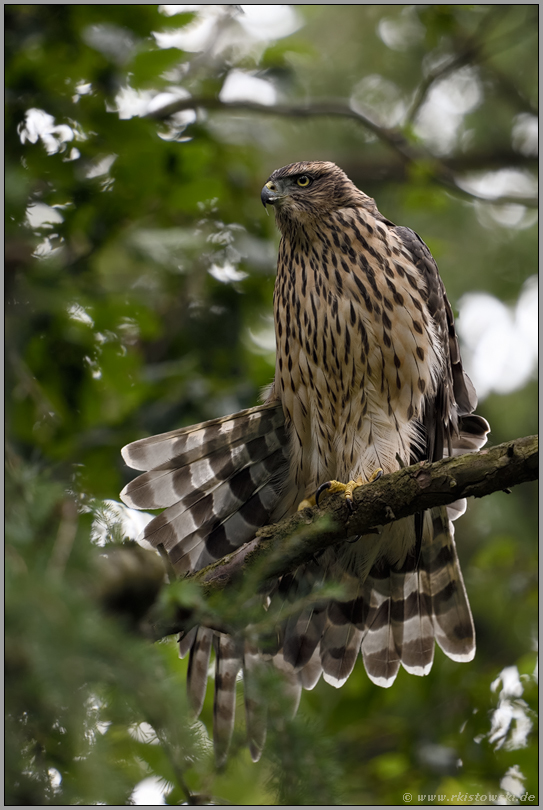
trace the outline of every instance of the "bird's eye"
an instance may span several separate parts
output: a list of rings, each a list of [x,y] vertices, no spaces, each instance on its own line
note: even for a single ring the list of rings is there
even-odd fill
[[[301,175],[303,176],[298,177],[296,181],[298,186],[302,187],[303,188],[309,186],[312,181],[310,180],[312,179],[305,175]]]

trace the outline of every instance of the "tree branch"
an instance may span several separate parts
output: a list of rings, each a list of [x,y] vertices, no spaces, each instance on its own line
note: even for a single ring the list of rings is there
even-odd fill
[[[325,499],[321,508],[306,509],[258,531],[255,539],[240,549],[189,577],[193,581],[199,582],[207,593],[225,588],[242,572],[266,557],[265,579],[286,574],[324,549],[349,537],[369,532],[376,527],[436,506],[448,505],[461,498],[485,496],[536,479],[538,475],[538,436],[530,436],[493,447],[432,463],[422,462],[385,476],[370,484],[356,489],[354,493],[354,511],[351,515],[342,496],[331,496]]]
[[[407,122],[412,124],[434,85],[465,65],[478,65],[498,80],[500,87],[517,107],[537,117],[538,111],[507,78],[490,63],[491,59],[516,43],[519,31],[524,28],[525,22],[515,30],[507,32],[492,39],[488,38],[491,28],[501,21],[508,12],[508,7],[494,5],[481,21],[476,31],[471,35],[466,34],[461,37],[456,37],[456,45],[458,52],[443,63],[439,64],[423,78],[416,90],[407,117]]]
[[[382,477],[373,483],[357,488],[354,493],[355,511],[351,514],[342,496],[328,496],[320,508],[305,509],[273,525],[260,529],[253,540],[231,554],[182,580],[201,584],[204,597],[239,583],[241,577],[252,577],[253,594],[257,594],[267,582],[292,571],[328,547],[354,536],[378,531],[377,527],[436,506],[444,506],[466,497],[482,497],[538,478],[538,436],[530,436],[501,444],[493,448],[442,460],[434,463],[422,462]],[[167,610],[155,609],[145,624],[144,633],[155,640],[184,630],[195,623],[194,610],[201,611],[201,599],[194,609],[190,605],[178,606],[174,595]],[[213,626],[213,613],[207,617],[201,612],[209,626]]]
[[[538,435],[507,442],[491,448],[431,463],[422,462],[382,477],[373,483],[357,488],[354,493],[354,513],[350,513],[343,497],[335,495],[324,499],[321,507],[308,508],[258,531],[254,539],[226,557],[182,580],[200,584],[205,597],[238,583],[241,577],[251,575],[255,581],[254,594],[269,580],[290,572],[328,547],[354,536],[378,531],[377,527],[433,507],[447,505],[465,497],[483,497],[500,490],[508,492],[511,487],[538,479]],[[193,609],[187,606],[172,611],[172,600],[165,615],[155,610],[144,628],[147,635],[155,640],[184,630],[194,622]]]
[[[399,129],[390,129],[378,124],[367,115],[351,107],[348,101],[340,101],[333,99],[310,102],[302,105],[279,104],[269,105],[245,101],[223,102],[218,98],[194,97],[185,99],[179,99],[157,110],[148,113],[145,117],[156,120],[164,120],[177,113],[188,110],[206,109],[227,112],[244,112],[283,117],[309,118],[319,116],[328,116],[353,120],[375,135],[395,151],[406,165],[422,162],[427,166],[429,175],[439,184],[468,199],[473,199],[496,205],[513,203],[532,208],[538,207],[537,197],[504,196],[497,198],[489,198],[466,190],[458,183],[452,171],[445,162],[421,147],[412,145]]]
[[[524,155],[510,148],[498,148],[484,152],[480,149],[472,152],[452,155],[443,160],[448,169],[456,175],[469,172],[480,172],[498,170],[504,166],[515,167],[535,172],[538,166],[538,160],[536,156]],[[409,165],[395,155],[388,157],[375,156],[370,158],[362,154],[346,157],[342,163],[342,167],[348,176],[357,184],[392,181],[397,182],[406,182],[409,178]],[[487,197],[486,202],[492,203],[496,201]],[[521,201],[516,197],[517,202]]]

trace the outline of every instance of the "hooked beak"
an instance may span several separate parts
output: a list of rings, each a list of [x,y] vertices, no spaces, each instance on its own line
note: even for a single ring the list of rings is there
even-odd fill
[[[271,181],[268,181],[263,188],[261,194],[261,201],[266,209],[266,205],[273,205],[277,200],[282,198],[284,195],[280,194],[277,184]]]

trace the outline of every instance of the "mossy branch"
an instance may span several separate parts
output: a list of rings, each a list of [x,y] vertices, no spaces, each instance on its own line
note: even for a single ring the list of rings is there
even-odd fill
[[[190,579],[200,583],[208,593],[225,587],[243,571],[254,565],[265,556],[269,558],[265,567],[266,578],[285,574],[327,547],[358,534],[366,534],[380,526],[435,506],[445,506],[461,498],[480,498],[538,478],[538,436],[528,436],[473,453],[443,459],[434,463],[422,462],[392,473],[354,491],[354,513],[350,513],[344,498],[339,495],[324,496],[320,508],[305,509],[271,526],[266,526],[258,531],[255,539],[238,550],[192,575]]]
[[[335,495],[322,498],[320,507],[305,509],[275,524],[260,529],[254,540],[233,553],[189,577],[193,581],[200,583],[207,594],[226,587],[242,573],[266,559],[265,578],[276,577],[287,573],[327,547],[353,536],[376,531],[377,527],[435,506],[448,505],[461,498],[486,496],[497,491],[507,491],[514,486],[538,478],[538,436],[530,436],[501,444],[495,447],[442,460],[434,463],[422,462],[382,477],[371,484],[357,488],[354,493],[354,513],[350,512],[343,497]]]
[[[233,585],[239,591],[247,585],[254,596],[266,588],[267,582],[290,572],[328,547],[354,536],[379,531],[378,527],[432,507],[448,505],[461,498],[486,496],[497,491],[509,491],[512,486],[538,479],[538,436],[531,436],[510,441],[494,447],[433,463],[422,462],[382,477],[373,483],[357,488],[354,493],[354,513],[350,512],[343,497],[338,495],[323,495],[320,507],[307,508],[274,524],[260,529],[254,539],[236,551],[168,588],[139,628],[154,640],[183,630],[201,620],[213,627],[213,614],[206,606],[208,597]],[[138,566],[144,580],[148,575],[148,566]],[[187,589],[187,583],[200,585],[198,590]],[[112,598],[108,591],[107,607],[111,609]],[[170,581],[176,576],[170,566]],[[111,584],[114,591],[122,586]],[[130,582],[130,595],[134,585]]]

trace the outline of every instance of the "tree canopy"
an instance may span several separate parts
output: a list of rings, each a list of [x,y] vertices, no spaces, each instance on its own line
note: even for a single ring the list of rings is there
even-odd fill
[[[186,661],[179,661],[173,636],[157,645],[142,636],[138,622],[161,588],[160,559],[127,545],[147,519],[123,508],[117,495],[130,477],[119,448],[136,439],[251,407],[274,376],[272,301],[278,233],[259,202],[260,189],[274,168],[299,160],[333,160],[375,201],[386,218],[419,232],[438,262],[455,313],[466,366],[481,396],[477,411],[491,422],[490,445],[537,432],[536,352],[537,5],[5,5],[6,83],[6,380],[7,400],[6,691],[6,804],[405,804],[478,803],[453,797],[504,795],[506,803],[537,803],[536,701],[537,493],[533,482],[471,502],[456,526],[457,546],[477,632],[477,655],[471,664],[453,663],[438,651],[430,676],[419,679],[402,671],[389,691],[371,684],[360,662],[342,690],[323,683],[304,695],[296,720],[272,724],[262,761],[251,764],[240,722],[226,767],[217,771],[209,743],[210,693],[200,722],[191,720],[185,696]],[[217,595],[206,605],[196,587],[179,583],[161,592],[163,607],[199,609],[226,616],[235,599]],[[127,602],[111,602],[121,580]]]

